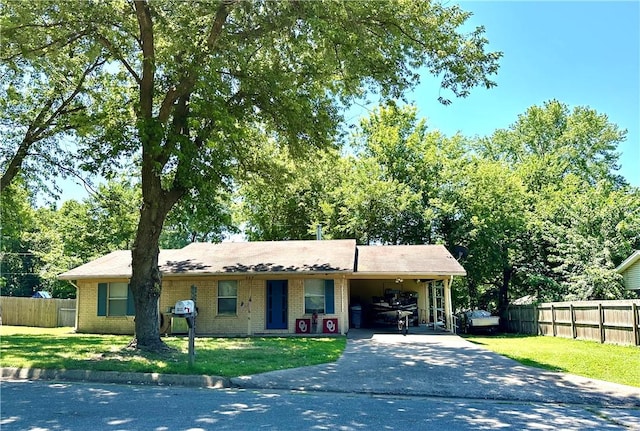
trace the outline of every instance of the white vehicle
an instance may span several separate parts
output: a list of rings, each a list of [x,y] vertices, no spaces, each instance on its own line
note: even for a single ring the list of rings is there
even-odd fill
[[[483,331],[492,332],[496,331],[499,327],[500,320],[499,316],[493,316],[488,311],[482,310],[472,310],[464,313],[465,319],[465,332],[470,332]]]

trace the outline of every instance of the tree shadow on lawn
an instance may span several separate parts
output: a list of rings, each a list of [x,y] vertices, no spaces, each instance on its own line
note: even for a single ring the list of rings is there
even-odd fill
[[[9,367],[56,369],[79,369],[105,371],[109,370],[118,371],[138,371],[142,372],[157,371],[164,363],[177,362],[183,359],[184,354],[174,348],[163,354],[144,353],[132,348],[126,348],[131,338],[127,336],[76,336],[52,339],[51,335],[12,335],[2,337],[1,343],[3,355],[2,366]]]

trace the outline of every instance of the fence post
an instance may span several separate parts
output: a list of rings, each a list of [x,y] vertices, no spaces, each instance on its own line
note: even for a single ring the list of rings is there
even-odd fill
[[[570,304],[569,310],[570,310],[571,327],[572,337],[574,339],[578,338],[577,337],[576,327],[575,323],[575,310],[573,304]]]
[[[632,320],[633,322],[634,344],[636,346],[640,345],[640,332],[638,316],[638,308],[636,304],[632,302],[632,312],[633,316]]]
[[[518,331],[521,335],[523,333],[522,324],[522,306],[518,306]]]
[[[603,343],[605,342],[604,318],[604,309],[601,302],[598,304],[599,318],[599,324],[600,338],[600,342]]]

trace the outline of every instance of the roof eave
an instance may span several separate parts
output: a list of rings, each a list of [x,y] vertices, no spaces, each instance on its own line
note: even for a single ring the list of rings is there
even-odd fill
[[[421,280],[438,279],[443,279],[455,276],[466,276],[466,271],[459,272],[432,272],[428,273],[404,272],[382,272],[368,271],[361,272],[357,271],[352,274],[351,278],[364,278],[371,279],[380,278],[378,279],[387,278],[392,279],[396,278],[417,279]]]
[[[625,271],[625,270],[636,262],[636,261],[640,259],[640,250],[636,250],[636,251],[618,266],[615,270],[617,273],[621,273]]]
[[[233,276],[289,276],[294,275],[307,276],[333,274],[349,274],[354,272],[351,270],[347,269],[345,270],[308,271],[234,271],[212,272],[162,272],[163,278],[164,276],[179,277],[185,276],[192,277],[210,277]]]
[[[86,275],[88,274],[78,275],[67,275],[61,274],[56,278],[63,281],[86,280],[97,279],[123,279],[121,278],[130,279],[132,274],[94,274]]]

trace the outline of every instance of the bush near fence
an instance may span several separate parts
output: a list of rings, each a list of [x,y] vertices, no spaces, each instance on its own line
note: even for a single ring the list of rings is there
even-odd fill
[[[13,297],[3,297],[0,297],[0,314],[2,324],[20,326],[47,327],[75,326],[75,317],[76,299],[56,299]]]
[[[505,318],[507,327],[510,332],[516,332],[526,334],[552,336],[588,340],[593,340],[604,343],[640,346],[640,333],[639,322],[640,300],[620,300],[618,301],[587,301],[544,303],[536,305],[525,305],[509,306]]]

